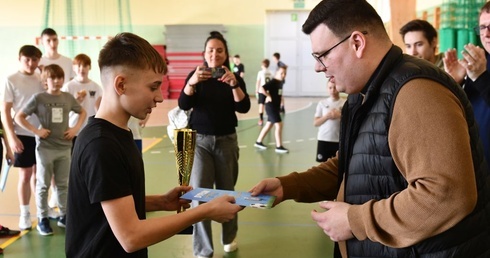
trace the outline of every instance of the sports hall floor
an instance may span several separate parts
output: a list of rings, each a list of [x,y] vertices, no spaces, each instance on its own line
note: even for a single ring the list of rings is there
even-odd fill
[[[305,258],[332,257],[333,243],[311,219],[310,211],[318,208],[317,203],[305,204],[287,201],[270,210],[247,208],[239,213],[238,250],[232,253],[224,253],[220,240],[221,226],[217,223],[213,223],[213,236],[215,248],[215,257],[240,258],[274,258],[278,257]],[[263,178],[279,176],[294,171],[303,171],[316,164],[315,157],[317,128],[313,127],[313,117],[318,98],[285,98],[286,113],[283,117],[284,123],[283,139],[285,147],[291,151],[287,154],[275,154],[274,149],[274,140],[272,130],[263,142],[270,147],[262,151],[256,150],[253,145],[261,128],[257,124],[257,107],[252,97],[252,108],[248,114],[239,115],[238,138],[240,149],[240,172],[236,190],[247,191]],[[147,194],[163,193],[178,183],[172,144],[166,135],[167,111],[177,105],[175,100],[166,100],[154,109],[143,135],[144,158],[146,173],[146,184]],[[23,231],[20,237],[8,239],[0,238],[0,247],[5,249],[3,256],[7,258],[53,258],[64,257],[64,229],[60,228],[52,221],[54,236],[42,236],[34,229],[30,231]],[[5,192],[0,193],[0,223],[12,229],[17,229],[19,213],[17,194],[17,170],[11,169]],[[149,257],[158,258],[193,258],[192,247],[191,235],[178,235],[156,245],[149,247]],[[31,199],[31,213],[34,227],[37,222],[36,217],[34,195]],[[148,213],[148,217],[165,215],[167,212]]]

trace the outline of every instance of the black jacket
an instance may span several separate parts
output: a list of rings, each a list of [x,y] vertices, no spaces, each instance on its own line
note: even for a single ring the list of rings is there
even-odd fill
[[[470,135],[473,160],[477,182],[478,201],[473,212],[452,228],[440,234],[425,240],[413,246],[405,248],[393,248],[367,240],[361,241],[353,239],[347,241],[347,246],[349,257],[423,257],[427,258],[444,257],[490,257],[490,189],[490,178],[487,164],[484,160],[482,146],[478,137],[478,130],[473,115],[470,102],[460,87],[446,74],[441,70],[425,61],[406,55],[397,47],[393,46],[384,59],[361,94],[351,95],[342,111],[339,157],[339,175],[340,181],[345,176],[345,202],[353,204],[361,204],[373,199],[377,200],[384,199],[407,187],[407,183],[395,164],[388,145],[388,133],[393,107],[399,90],[410,80],[417,78],[426,78],[440,83],[452,91],[461,102],[464,108]]]

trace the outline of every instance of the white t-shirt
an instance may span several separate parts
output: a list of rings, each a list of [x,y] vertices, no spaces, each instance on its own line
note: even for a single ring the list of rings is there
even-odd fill
[[[67,92],[75,96],[75,93],[85,89],[86,95],[84,99],[80,104],[85,110],[87,114],[86,119],[79,131],[84,128],[88,120],[88,117],[94,116],[96,113],[96,109],[95,105],[98,98],[102,97],[102,88],[96,83],[90,80],[89,82],[83,83],[79,82],[75,78],[67,83],[63,86],[62,91]],[[70,112],[69,119],[69,126],[74,127],[78,120],[79,114],[74,112]]]
[[[128,127],[130,128],[133,135],[133,139],[136,140],[142,140],[142,128],[139,123],[140,121],[139,119],[132,116],[131,116],[128,122]]]
[[[12,103],[12,117],[15,117],[16,112],[20,111],[33,95],[44,91],[44,87],[43,87],[39,73],[35,73],[31,75],[24,74],[20,72],[17,72],[7,77],[5,81],[1,90],[1,100],[6,103]],[[17,135],[30,136],[34,137],[35,135],[18,125],[14,121],[14,130]],[[35,127],[39,127],[40,123],[37,116],[34,114],[27,117],[27,121]]]
[[[44,56],[40,59],[39,65],[48,66],[46,65],[56,64],[60,66],[63,70],[65,75],[64,80],[64,84],[65,84],[75,77],[75,73],[73,70],[73,63],[71,59],[62,55],[60,55],[60,57],[56,59],[50,59]]]
[[[320,141],[339,142],[340,122],[340,118],[335,119],[329,119],[319,126],[317,138]],[[330,97],[322,100],[318,103],[315,114],[315,117],[321,117],[323,116],[332,110],[336,109],[340,111],[345,103],[345,99],[341,98],[334,100]]]
[[[263,91],[261,87],[262,86],[271,80],[273,77],[272,72],[271,74],[270,70],[266,69],[267,70],[260,70],[257,75],[257,81],[259,81],[260,85],[259,92],[263,93]]]

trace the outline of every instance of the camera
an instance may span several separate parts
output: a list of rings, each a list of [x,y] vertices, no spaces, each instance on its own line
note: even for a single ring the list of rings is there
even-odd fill
[[[226,72],[224,68],[219,67],[217,68],[213,68],[207,67],[203,69],[206,71],[212,72],[211,73],[212,78],[219,78],[223,76]]]

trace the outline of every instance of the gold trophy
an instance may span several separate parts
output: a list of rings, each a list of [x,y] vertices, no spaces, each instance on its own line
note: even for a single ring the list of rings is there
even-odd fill
[[[185,129],[174,129],[174,147],[176,159],[176,163],[179,179],[179,185],[184,186],[188,186],[190,180],[192,169],[194,157],[194,153],[196,142],[196,130]],[[185,207],[181,207],[177,212],[179,213],[185,211]]]

